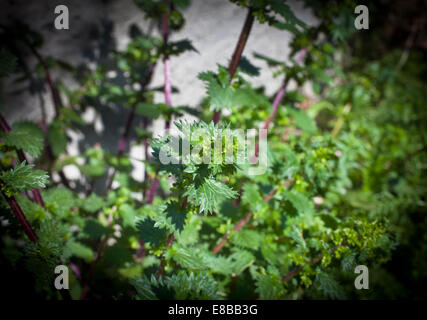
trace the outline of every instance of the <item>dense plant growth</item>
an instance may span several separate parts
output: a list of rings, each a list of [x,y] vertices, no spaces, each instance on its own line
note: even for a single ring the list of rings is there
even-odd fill
[[[2,77],[18,76],[32,88],[37,84],[47,85],[55,108],[54,120],[37,123],[26,121],[10,124],[6,121],[7,101],[3,101],[1,119],[1,259],[5,269],[23,273],[27,291],[48,299],[68,299],[67,294],[54,288],[55,266],[62,264],[70,268],[70,296],[74,299],[212,299],[391,298],[402,297],[402,287],[426,280],[425,205],[426,140],[424,103],[427,98],[423,77],[426,71],[422,53],[413,53],[401,64],[402,51],[397,50],[371,60],[365,59],[352,44],[358,36],[353,24],[355,2],[307,1],[319,20],[317,26],[308,26],[296,17],[286,3],[278,0],[232,1],[248,13],[228,65],[218,65],[216,70],[201,70],[199,78],[206,86],[206,98],[195,107],[173,105],[171,92],[179,90],[171,84],[169,61],[189,50],[202,51],[210,48],[194,48],[190,40],[170,41],[168,35],[184,26],[183,11],[190,3],[184,0],[134,0],[147,18],[160,25],[160,37],[133,27],[132,40],[124,51],[115,50],[94,70],[77,70],[65,62],[39,54],[42,37],[20,22],[0,28],[2,41],[0,68]],[[227,148],[222,149],[215,162],[206,164],[195,161],[162,164],[159,151],[175,138],[171,135],[154,136],[150,128],[154,119],[164,119],[165,129],[176,128],[193,149],[201,142],[193,134],[202,132],[209,146],[228,129],[268,128],[267,169],[264,174],[250,175],[246,166],[226,162]],[[95,144],[76,156],[67,155],[68,133],[88,127],[81,115],[90,105],[101,113],[112,105],[128,108],[115,153]],[[264,23],[294,35],[290,56],[279,61],[268,57],[268,52],[244,52],[254,23]],[[262,72],[254,61],[265,61],[277,79],[277,94],[267,96],[263,87],[254,87],[250,81]],[[131,143],[145,146],[144,182],[135,181],[131,174],[133,166],[128,150]],[[372,290],[354,290],[354,267],[361,264],[370,268]],[[405,250],[412,277],[404,280],[390,261]],[[74,75],[80,86],[71,90],[51,76],[58,67]],[[150,84],[154,69],[164,64],[164,87],[154,89]],[[71,165],[77,168],[82,176],[80,183],[68,179],[63,168]],[[34,69],[25,64],[21,50],[32,53],[38,62]],[[164,91],[164,103],[155,103],[153,94],[158,91]],[[303,85],[313,88],[315,100],[303,94]],[[183,160],[180,152],[170,150],[170,156]],[[251,152],[261,158],[259,142]],[[416,290],[406,297],[418,297],[423,294]],[[239,142],[232,142],[231,151],[236,152]],[[179,119],[190,114],[196,121]],[[108,75],[113,71],[118,75],[113,79]]]

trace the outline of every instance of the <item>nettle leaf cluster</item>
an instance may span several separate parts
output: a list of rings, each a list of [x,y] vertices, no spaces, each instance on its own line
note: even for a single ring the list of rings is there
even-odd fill
[[[196,50],[190,40],[169,41],[169,33],[181,29],[184,23],[182,11],[190,1],[173,0],[169,1],[134,1],[145,17],[161,27],[160,35],[131,26],[132,38],[125,49],[112,51],[95,69],[79,70],[38,53],[42,40],[21,23],[14,33],[38,59],[39,68],[23,68],[20,52],[13,46],[0,49],[1,77],[20,77],[31,84],[36,77],[47,83],[56,112],[52,121],[39,123],[19,120],[10,126],[3,115],[7,109],[7,101],[2,108],[0,143],[1,235],[1,257],[9,271],[19,266],[32,275],[28,290],[50,299],[71,298],[53,287],[55,265],[64,264],[70,269],[70,296],[74,299],[331,299],[390,297],[391,293],[377,294],[354,290],[354,267],[365,264],[379,275],[369,284],[387,292],[389,280],[398,283],[385,268],[397,247],[407,248],[426,224],[422,214],[425,210],[425,174],[426,152],[424,103],[426,95],[418,66],[422,58],[414,56],[407,63],[407,69],[396,69],[399,52],[369,62],[361,58],[349,63],[348,41],[351,34],[340,21],[346,21],[352,1],[342,3],[306,1],[318,13],[319,25],[308,26],[299,20],[285,1],[268,0],[232,1],[248,11],[241,38],[227,68],[219,63],[216,70],[200,71],[198,78],[206,86],[206,98],[190,107],[172,105],[171,93],[178,94],[177,82],[165,76],[163,87],[151,87],[150,80],[159,63],[166,66],[175,56]],[[77,156],[67,153],[70,133],[94,132],[94,124],[84,121],[82,115],[92,108],[101,115],[120,108],[124,127],[114,133],[118,148],[113,151],[100,143],[86,145]],[[242,53],[254,20],[294,33],[290,56],[281,60],[270,58],[267,53]],[[249,175],[246,166],[235,162],[245,142],[232,136],[231,129],[268,128],[267,169],[262,175]],[[264,71],[261,65],[271,69],[277,79],[277,94],[267,95],[263,87],[255,87],[252,80]],[[79,85],[73,89],[64,87],[52,72],[59,65],[67,66]],[[163,135],[153,134],[152,122],[163,119],[166,128],[178,129]],[[131,158],[129,144],[144,146],[144,161]],[[144,164],[144,182],[137,181],[132,174],[136,161]],[[68,166],[80,173],[79,180],[69,181],[63,170]],[[424,244],[413,251],[414,263],[421,262],[425,248]],[[315,97],[309,99],[302,89],[305,84],[312,87]],[[251,158],[259,151],[243,148],[246,157]],[[189,113],[197,120],[178,119]],[[320,4],[334,10],[318,10]]]

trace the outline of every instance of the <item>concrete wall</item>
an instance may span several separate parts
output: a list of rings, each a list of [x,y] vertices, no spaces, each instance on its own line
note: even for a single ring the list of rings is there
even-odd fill
[[[97,57],[104,46],[114,46],[119,49],[124,49],[129,41],[128,31],[130,25],[135,23],[146,31],[149,24],[131,0],[64,0],[54,1],[3,0],[0,15],[1,22],[15,17],[31,25],[32,28],[42,33],[46,41],[40,52],[44,55],[49,55],[60,58],[76,66],[80,64],[93,65],[93,59]],[[189,38],[200,53],[190,52],[170,60],[172,84],[180,89],[180,93],[172,96],[173,105],[183,105],[196,106],[204,95],[204,84],[197,78],[197,74],[202,71],[215,69],[218,63],[226,65],[231,57],[246,15],[247,11],[225,0],[193,0],[191,6],[185,12],[186,25],[180,32],[172,35],[171,40]],[[126,117],[127,110],[121,109],[110,115],[97,116],[89,112],[86,116],[87,121],[97,121],[98,132],[70,132],[74,142],[69,147],[69,153],[76,154],[84,148],[98,142],[110,149],[114,149]],[[280,60],[286,59],[290,50],[288,45],[292,34],[255,22],[244,53],[250,59],[255,51]],[[41,119],[40,98],[25,92],[17,95],[12,93],[20,86],[14,85],[9,80],[4,83],[2,94],[3,108],[6,118],[11,122],[25,119],[36,120]],[[251,59],[253,63],[261,68],[261,75],[253,80],[254,85],[265,85],[268,94],[272,94],[279,87],[281,79],[273,79],[271,72],[263,62]],[[55,5],[66,4],[70,12],[70,30],[56,30],[53,25]],[[298,17],[310,25],[316,22],[310,11],[304,8],[302,2],[292,1],[290,5]],[[152,87],[163,85],[163,66],[159,65],[155,71]],[[68,86],[73,86],[73,81],[63,74],[54,71],[54,78],[59,79]],[[44,102],[50,118],[53,110],[49,93],[45,91]],[[138,147],[131,152],[137,158],[142,158],[143,150]],[[160,92],[156,97],[157,102],[163,101],[163,96]],[[164,126],[157,122],[153,125],[155,130]],[[29,63],[34,63],[34,59],[28,56]],[[140,175],[142,167],[136,175]]]

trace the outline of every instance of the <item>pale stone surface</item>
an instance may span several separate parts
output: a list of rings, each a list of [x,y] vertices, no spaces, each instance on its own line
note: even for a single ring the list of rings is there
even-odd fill
[[[10,14],[30,24],[32,28],[42,33],[45,39],[45,43],[41,51],[42,55],[60,58],[76,66],[80,64],[93,65],[88,58],[88,51],[98,48],[95,52],[99,55],[99,48],[106,44],[100,42],[99,36],[111,27],[112,37],[109,41],[115,42],[117,49],[124,49],[129,41],[128,32],[129,26],[135,22],[145,31],[150,25],[131,0],[110,1],[92,0],[31,1],[25,0],[3,1],[0,17],[3,21]],[[188,105],[195,108],[205,94],[203,83],[197,79],[197,74],[202,71],[215,69],[218,63],[226,65],[231,57],[246,15],[245,10],[225,0],[193,0],[189,9],[185,12],[186,24],[182,31],[171,36],[171,40],[189,38],[200,53],[190,52],[170,60],[172,84],[180,89],[180,93],[172,95],[172,104],[177,105]],[[272,94],[280,85],[282,79],[274,79],[271,72],[264,62],[252,58],[255,51],[280,60],[286,60],[290,50],[288,45],[292,34],[255,22],[244,53],[253,63],[261,68],[261,75],[253,80],[254,85],[265,85],[268,94]],[[85,132],[84,142],[82,134],[72,134],[73,138],[69,148],[70,154],[76,154],[85,148],[99,142],[104,147],[114,151],[128,111],[121,108],[109,114],[95,115],[92,111],[88,111],[85,118],[88,122],[97,124],[95,132]],[[7,80],[2,90],[3,109],[7,119],[11,122],[24,119],[37,120],[41,118],[39,97],[24,92],[17,95],[11,93],[22,86]],[[70,30],[56,30],[53,26],[55,6],[60,4],[68,5],[70,15]],[[294,10],[296,15],[308,24],[314,24],[315,20],[311,12],[303,7],[303,2],[294,1],[289,4]],[[163,85],[163,68],[160,64],[156,69],[151,87]],[[60,79],[65,85],[73,87],[71,78],[55,71],[53,75],[55,79]],[[43,95],[50,119],[54,113],[50,96],[48,92]],[[137,159],[143,159],[143,148],[138,148],[130,152]],[[157,131],[164,127],[162,121],[155,121],[153,130]],[[160,93],[155,96],[158,102],[164,101],[163,95]],[[29,57],[29,62],[34,63],[34,59]],[[136,172],[141,175],[141,167]]]

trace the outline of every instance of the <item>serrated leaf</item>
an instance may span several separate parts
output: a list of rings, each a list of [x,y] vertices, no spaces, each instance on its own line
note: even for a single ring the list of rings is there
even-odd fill
[[[198,207],[200,211],[208,214],[218,209],[219,206],[224,199],[232,199],[237,196],[237,192],[233,190],[223,183],[215,180],[211,178],[206,178],[201,185],[197,187],[193,185],[184,193],[184,196],[188,196],[188,200]]]
[[[54,214],[59,217],[64,217],[68,213],[70,208],[75,204],[75,199],[72,191],[66,188],[62,187],[56,187],[54,188],[49,188],[48,190],[44,190],[42,194],[45,204],[47,209]]]
[[[0,180],[3,182],[1,187],[4,192],[9,196],[13,195],[20,192],[24,192],[32,189],[33,188],[39,189],[41,188],[45,188],[49,180],[49,177],[45,171],[41,170],[33,170],[34,165],[26,165],[26,161],[21,162],[23,163],[17,165],[13,168],[8,171],[5,171],[0,174]]]
[[[33,123],[29,122],[19,122],[13,124],[10,132],[4,134],[2,138],[4,142],[7,146],[15,147],[17,149],[21,149],[26,152],[32,156],[36,157],[40,155],[44,145],[44,136],[43,132],[40,127]]]
[[[247,205],[250,209],[251,211],[256,212],[260,210],[263,200],[263,199],[259,192],[258,187],[256,184],[250,183],[246,183],[243,187],[242,198],[241,196],[242,202],[243,204]]]
[[[185,271],[176,275],[174,275],[166,278],[165,282],[174,289],[175,293],[174,298],[178,300],[191,299],[196,299],[200,300],[207,299],[213,299],[218,298],[216,294],[218,286],[216,282],[211,275],[206,272],[201,272],[196,275],[191,271],[188,275]]]
[[[313,202],[308,198],[306,196],[299,192],[294,190],[289,191],[284,189],[283,194],[284,198],[286,199],[292,204],[299,214],[311,213],[313,209]]]
[[[260,233],[254,230],[253,230],[242,229],[237,232],[231,237],[231,242],[232,240],[233,244],[239,247],[255,250],[259,248],[261,243],[263,239],[263,235]]]
[[[232,272],[237,275],[244,271],[247,268],[254,263],[255,259],[255,258],[249,251],[243,250],[239,250],[228,257],[233,261],[232,264]]]
[[[198,77],[201,80],[205,82],[208,96],[209,96],[211,110],[219,111],[225,109],[230,109],[234,106],[233,101],[233,94],[234,92],[232,88],[228,83],[229,79],[228,71],[224,67],[219,67],[218,75],[211,71],[205,72],[200,73]]]
[[[198,254],[193,250],[189,248],[177,247],[178,248],[173,248],[167,251],[165,255],[167,259],[172,259],[183,268],[187,268],[193,270],[203,270],[207,268],[206,264],[204,262]]]
[[[277,273],[275,268],[268,268],[268,272],[261,274],[256,275],[256,292],[258,293],[261,300],[275,300],[279,299],[283,296],[284,292],[283,284],[281,283],[281,279],[279,274]]]
[[[131,283],[135,288],[137,292],[137,298],[150,300],[161,299],[173,299],[177,300],[192,299],[196,299],[200,300],[207,299],[216,299],[218,286],[215,280],[207,272],[201,272],[196,275],[192,272],[181,272],[171,276],[166,276],[162,278],[156,279],[154,275],[149,278],[145,276],[144,277],[131,280]]]
[[[209,269],[211,272],[226,275],[231,275],[233,271],[233,261],[223,256],[219,255],[215,255],[211,252],[204,251],[200,251],[200,256],[203,260],[203,261]]]
[[[346,255],[345,255],[341,261],[341,267],[343,271],[351,273],[352,271],[353,273],[356,266],[356,258],[357,254],[354,252],[349,251]]]
[[[340,285],[333,277],[333,276],[324,272],[319,272],[316,276],[315,284],[317,285],[317,289],[321,291],[325,297],[327,297],[333,299],[344,299],[345,297],[345,293],[343,289]]]
[[[25,215],[28,219],[31,222],[35,220],[42,221],[50,216],[42,206],[26,197],[18,193],[15,197]]]
[[[129,282],[133,285],[137,292],[136,298],[140,300],[148,300],[169,299],[173,299],[174,294],[173,289],[169,288],[164,282],[163,278],[156,279],[154,275],[152,275],[151,278],[144,276],[140,278],[133,279]]]
[[[185,220],[187,215],[187,211],[182,209],[180,204],[176,201],[172,201],[167,204],[166,212],[165,210],[166,216],[166,218],[171,221],[170,222],[176,232],[179,233],[183,230],[185,224]]]
[[[136,226],[138,230],[139,236],[140,239],[144,240],[144,242],[153,244],[154,246],[158,246],[166,240],[166,229],[160,228],[157,227],[155,221],[148,217],[143,220],[141,220],[137,221]]]

